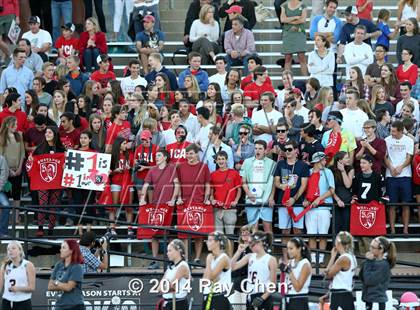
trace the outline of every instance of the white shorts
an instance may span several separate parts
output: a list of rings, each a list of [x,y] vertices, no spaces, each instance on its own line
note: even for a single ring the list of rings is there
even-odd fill
[[[121,192],[122,190],[122,186],[117,184],[111,184],[110,188],[111,192]],[[133,186],[130,186],[129,191],[130,192],[134,192],[134,190]]]
[[[287,208],[283,207],[279,207],[278,209],[279,225],[279,229],[289,229],[292,227],[299,229],[303,229],[304,227],[304,218],[305,216],[300,219],[298,220],[300,221],[294,222],[293,220],[289,215],[287,211]],[[293,210],[296,216],[304,210],[304,208],[302,207],[293,207]]]
[[[305,216],[305,222],[306,230],[307,234],[328,234],[329,226],[330,228],[331,219],[331,215],[330,210],[324,209],[313,209],[309,211],[308,211]]]

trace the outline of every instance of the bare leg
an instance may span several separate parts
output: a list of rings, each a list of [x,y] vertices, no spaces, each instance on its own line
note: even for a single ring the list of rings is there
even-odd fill
[[[194,243],[195,247],[195,259],[200,259],[202,251],[203,245],[203,238],[196,238]]]
[[[307,63],[306,58],[304,53],[298,53],[298,57],[300,64],[301,71],[304,76],[308,76],[309,74],[307,66]]]
[[[139,54],[140,61],[143,69],[144,74],[147,74],[149,72],[148,63],[148,56],[149,55],[141,53],[143,54]]]
[[[396,212],[395,207],[390,207],[389,212],[389,217],[391,232],[391,234],[395,234],[395,228]]]
[[[402,215],[402,219],[404,228],[403,232],[404,234],[408,234],[408,230],[410,214],[410,207],[408,206],[403,206]]]
[[[293,57],[292,56],[294,55],[290,54],[285,54],[285,68],[283,69],[287,70],[291,70],[292,60]]]
[[[420,204],[417,210],[418,216],[418,221],[420,224]],[[420,195],[416,195],[416,199],[417,203],[420,203]]]
[[[270,222],[263,221],[263,228],[264,232],[268,232],[272,233],[272,223]]]
[[[159,243],[158,239],[154,238],[152,238],[152,253],[153,257],[157,257],[158,256],[159,248]]]
[[[288,261],[287,249],[286,247],[281,249],[283,250],[282,251],[283,261],[286,262]],[[287,246],[287,244],[290,239],[290,237],[282,237],[282,244],[283,244]],[[290,229],[286,229],[282,230],[282,235],[289,235],[291,231]]]

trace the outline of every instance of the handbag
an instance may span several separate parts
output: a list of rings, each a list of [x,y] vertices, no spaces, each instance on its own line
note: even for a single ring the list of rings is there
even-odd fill
[[[260,23],[273,16],[271,10],[264,6],[263,1],[262,1],[255,7],[255,11],[256,21]]]

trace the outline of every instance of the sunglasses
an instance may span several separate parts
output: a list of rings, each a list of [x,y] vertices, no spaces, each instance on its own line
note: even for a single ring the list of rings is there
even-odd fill
[[[285,148],[286,153],[287,152],[291,152],[295,150],[292,148]]]
[[[248,132],[239,132],[239,135],[248,135]]]
[[[328,27],[330,20],[326,20],[326,24],[325,22],[324,28]]]
[[[288,130],[282,129],[277,129],[277,133],[286,133],[287,131]]]

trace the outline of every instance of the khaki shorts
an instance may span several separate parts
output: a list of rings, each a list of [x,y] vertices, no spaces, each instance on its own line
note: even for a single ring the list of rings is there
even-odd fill
[[[13,14],[9,14],[11,15],[0,16],[0,33],[6,36],[7,36],[8,32],[9,32],[12,21],[15,19],[15,15]]]

